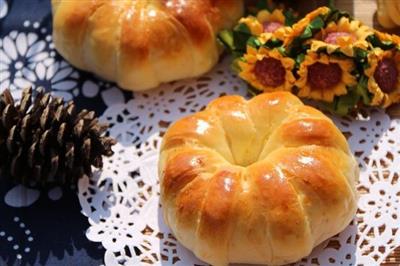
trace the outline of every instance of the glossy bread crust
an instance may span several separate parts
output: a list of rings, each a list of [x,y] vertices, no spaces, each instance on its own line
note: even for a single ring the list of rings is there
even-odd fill
[[[358,166],[343,135],[330,119],[314,108],[303,105],[298,98],[287,92],[264,93],[247,101],[239,96],[225,96],[211,102],[204,111],[189,116],[175,122],[166,132],[161,149],[159,171],[161,182],[161,200],[165,221],[180,242],[205,261],[214,265],[225,265],[230,263],[284,264],[296,261],[309,254],[315,246],[344,229],[355,215],[357,196],[355,185],[359,174]]]
[[[53,20],[53,37],[56,49],[71,63],[81,69],[91,71],[108,80],[116,81],[122,88],[135,91],[149,89],[157,86],[161,83],[200,75],[206,72],[217,62],[220,50],[216,40],[216,33],[222,29],[232,27],[243,13],[243,5],[242,0],[190,0],[183,1],[177,0],[120,0],[116,1],[106,0],[52,0]]]

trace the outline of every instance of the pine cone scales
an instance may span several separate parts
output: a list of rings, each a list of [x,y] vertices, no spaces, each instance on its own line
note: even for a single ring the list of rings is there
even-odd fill
[[[83,174],[92,175],[92,166],[99,168],[102,167],[102,156],[109,156],[113,154],[111,147],[116,141],[103,135],[108,126],[99,122],[94,113],[86,110],[77,111],[73,102],[64,103],[63,99],[51,96],[42,89],[38,90],[35,99],[32,98],[32,88],[23,91],[22,98],[19,104],[16,104],[9,90],[5,90],[0,96],[0,177],[11,176],[16,182],[31,186],[45,186],[51,184],[74,184]]]

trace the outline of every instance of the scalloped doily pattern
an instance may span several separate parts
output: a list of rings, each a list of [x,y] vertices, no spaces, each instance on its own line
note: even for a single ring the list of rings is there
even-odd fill
[[[102,119],[112,125],[108,132],[120,142],[114,147],[115,155],[105,161],[104,169],[93,177],[81,179],[79,185],[79,198],[83,212],[88,218],[90,225],[86,235],[90,240],[100,242],[106,248],[105,265],[205,265],[189,251],[180,245],[163,222],[159,200],[159,187],[157,170],[158,152],[163,133],[169,124],[177,119],[190,113],[198,111],[214,98],[226,94],[246,94],[245,85],[228,69],[229,59],[225,59],[211,72],[200,78],[170,83],[150,92],[135,93],[133,99],[128,102],[114,101],[103,114]],[[361,170],[360,181],[358,187],[360,193],[359,208],[357,215],[351,224],[342,232],[316,247],[310,256],[300,261],[294,265],[379,265],[400,243],[400,120],[392,120],[381,110],[371,109],[356,117],[332,118],[348,138],[350,145],[358,160]]]

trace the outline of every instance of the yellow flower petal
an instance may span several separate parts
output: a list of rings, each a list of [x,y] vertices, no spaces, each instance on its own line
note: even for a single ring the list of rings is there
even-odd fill
[[[282,24],[283,26],[285,23],[285,17],[282,9],[276,9],[271,13],[266,10],[262,10],[258,12],[257,16],[256,16],[258,21],[261,23],[268,22],[278,22]]]
[[[331,10],[327,7],[320,7],[307,14],[304,18],[300,20],[292,26],[292,29],[290,33],[285,39],[284,44],[286,46],[291,43],[294,39],[302,34],[307,26],[308,25],[309,25],[311,21],[320,15],[325,15]]]
[[[326,48],[328,55],[336,51],[336,50],[340,50],[344,54],[350,57],[354,56],[354,48],[358,48],[367,49],[368,47],[367,37],[374,33],[372,29],[364,25],[360,21],[354,20],[350,21],[347,17],[341,17],[338,22],[332,22],[327,25],[325,29],[321,30],[321,32],[316,35],[315,38],[308,41],[311,45],[310,50],[315,52],[322,48]],[[335,44],[325,40],[330,36],[336,33],[342,34],[335,37]]]
[[[252,85],[253,87],[262,91],[290,91],[295,83],[295,78],[292,72],[295,64],[295,62],[292,58],[285,57],[276,49],[268,49],[264,47],[259,48],[256,55],[257,59],[256,61],[252,61],[246,60],[250,57],[248,53],[253,53],[255,49],[248,46],[247,48],[247,52],[244,56],[244,61],[239,62],[239,67],[241,68],[241,72],[239,74],[240,77]],[[272,58],[279,61],[285,71],[284,82],[280,85],[275,87],[266,85],[261,83],[255,75],[254,71],[257,61],[261,61],[265,58]]]
[[[252,16],[247,16],[249,17],[241,18],[239,21],[239,23],[247,24],[245,25],[249,28],[252,35],[260,35],[263,31],[263,26],[256,18]]]
[[[318,54],[314,52],[309,52],[305,57],[304,61],[300,65],[300,67],[297,73],[299,77],[295,85],[299,88],[298,96],[308,98],[319,100],[322,100],[328,102],[332,102],[335,96],[347,94],[347,86],[354,86],[357,82],[356,78],[349,73],[355,68],[353,61],[349,59],[342,59],[334,58],[330,56],[323,54]],[[337,64],[342,71],[342,76],[340,82],[333,87],[328,89],[320,88],[314,88],[308,81],[308,68],[316,63],[329,64]]]
[[[364,70],[364,74],[369,78],[368,83],[368,90],[373,96],[371,101],[371,105],[376,106],[380,105],[386,108],[387,107],[394,103],[400,102],[400,52],[393,49],[393,50],[384,51],[379,48],[375,48],[368,56],[369,68]],[[379,63],[385,58],[388,58],[394,61],[397,68],[397,82],[394,89],[390,92],[384,92],[380,87],[374,76]]]

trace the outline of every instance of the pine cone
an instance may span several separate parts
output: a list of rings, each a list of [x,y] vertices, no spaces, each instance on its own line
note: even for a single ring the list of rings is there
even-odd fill
[[[42,89],[38,90],[34,100],[32,96],[32,88],[24,89],[20,103],[16,104],[9,90],[5,90],[0,96],[0,178],[10,177],[18,183],[35,187],[42,187],[54,184],[61,185],[76,185],[77,180],[85,174],[92,176],[92,166],[102,168],[102,155],[109,156],[113,154],[111,147],[116,142],[112,138],[103,136],[109,125],[100,124],[93,111],[84,110],[77,112],[73,102],[65,103],[62,98],[53,97]]]

